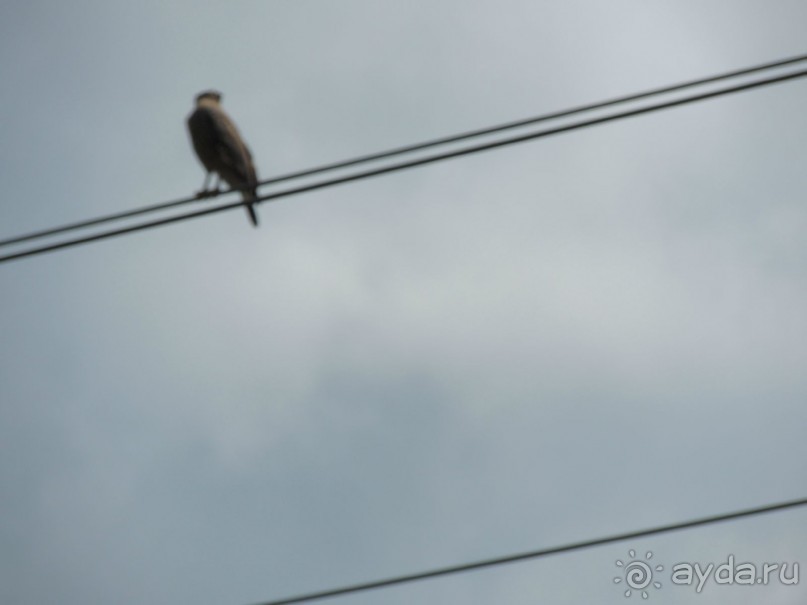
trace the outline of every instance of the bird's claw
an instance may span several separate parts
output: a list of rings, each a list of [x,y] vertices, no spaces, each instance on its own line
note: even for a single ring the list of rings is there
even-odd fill
[[[221,190],[217,188],[213,189],[204,189],[199,191],[196,195],[196,199],[202,199],[206,198],[215,197],[221,194]]]

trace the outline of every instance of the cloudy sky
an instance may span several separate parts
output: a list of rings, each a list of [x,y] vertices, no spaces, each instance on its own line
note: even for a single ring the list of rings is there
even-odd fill
[[[0,601],[13,604],[239,605],[807,496],[807,272],[806,81],[797,81],[265,204],[256,230],[239,210],[0,265]],[[0,4],[0,238],[193,194],[204,180],[183,123],[197,91],[216,87],[249,144],[262,177],[804,53],[807,6],[800,0],[554,0],[257,0],[228,2],[29,1]],[[514,605],[630,602],[612,582],[631,547],[666,566],[652,603],[804,603],[807,585],[683,587],[670,585],[669,570],[677,562],[800,562],[807,566],[807,511],[794,511],[331,601],[353,604],[448,603]]]

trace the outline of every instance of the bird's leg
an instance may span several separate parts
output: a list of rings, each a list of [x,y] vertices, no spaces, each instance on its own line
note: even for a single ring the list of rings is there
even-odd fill
[[[212,172],[207,172],[204,180],[202,189],[198,192],[196,197],[199,198],[211,197],[217,195],[219,192],[219,188],[220,178],[217,172],[214,177],[216,178],[215,185],[213,189],[208,189],[208,185]]]

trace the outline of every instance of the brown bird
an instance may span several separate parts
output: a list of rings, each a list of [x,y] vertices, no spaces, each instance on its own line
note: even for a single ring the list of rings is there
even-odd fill
[[[244,202],[252,224],[257,227],[258,222],[253,203],[257,196],[257,176],[253,165],[251,153],[241,137],[234,123],[222,109],[220,103],[223,94],[212,90],[202,92],[196,96],[196,108],[188,117],[187,122],[193,146],[197,155],[207,172],[200,196],[208,194],[207,184],[213,171],[232,188],[241,190]]]

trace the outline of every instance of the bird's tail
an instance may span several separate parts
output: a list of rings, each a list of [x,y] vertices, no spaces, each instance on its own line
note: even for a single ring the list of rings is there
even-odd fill
[[[257,215],[255,211],[254,205],[254,201],[257,197],[256,189],[249,190],[243,191],[243,199],[245,203],[245,207],[249,216],[251,222],[253,226],[258,227],[258,220]]]

